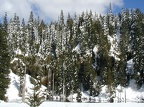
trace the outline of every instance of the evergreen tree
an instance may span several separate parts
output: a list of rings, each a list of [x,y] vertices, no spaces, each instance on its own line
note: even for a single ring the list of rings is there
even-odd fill
[[[0,42],[0,93],[1,91],[0,96],[0,100],[5,100],[5,101],[7,100],[5,95],[6,93],[6,91],[8,87],[10,79],[9,78],[9,74],[10,62],[10,58],[8,49],[7,40],[7,28],[5,28],[5,24],[3,28],[2,24],[0,24],[0,39],[1,37]]]
[[[26,97],[27,101],[26,103],[31,107],[38,107],[45,101],[45,97],[44,92],[43,94],[40,90],[41,86],[40,80],[39,82],[39,79],[36,80],[32,78],[30,78],[31,83],[34,85],[32,89],[32,94],[30,94],[30,95],[27,99]]]
[[[128,11],[122,10],[122,14],[121,25],[122,23],[120,30],[120,35],[121,33],[120,38],[120,54],[119,58],[120,58],[119,64],[119,68],[118,73],[119,71],[118,75],[120,75],[119,81],[120,79],[119,83],[123,86],[127,85],[126,84],[126,73],[127,59],[127,55],[129,43],[129,35],[130,37],[129,32],[129,25],[128,27],[129,23],[128,16]]]
[[[33,12],[31,10],[29,19],[28,24],[28,29],[29,39],[28,44],[29,42],[29,47],[30,55],[34,55],[36,53],[35,46],[35,38],[36,40],[35,33],[36,28],[35,24]]]
[[[144,43],[144,39],[143,34],[144,36],[143,27],[144,26],[143,19],[144,19],[143,15],[139,9],[137,9],[136,11],[135,9],[134,16],[134,25],[133,23],[134,29],[134,35],[135,33],[134,37],[134,41],[133,48],[134,54],[133,52],[134,56],[134,58],[133,62],[134,60],[134,65],[135,77],[138,84],[138,88],[139,87],[143,84],[144,80],[143,74],[144,70],[143,67],[144,69],[144,49],[143,51]]]
[[[7,18],[7,13],[5,13],[3,24],[3,28],[6,30],[8,25]]]

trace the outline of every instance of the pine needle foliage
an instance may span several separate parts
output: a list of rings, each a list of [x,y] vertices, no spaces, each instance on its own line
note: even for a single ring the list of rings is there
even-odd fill
[[[42,93],[40,89],[41,87],[41,83],[39,81],[32,78],[30,78],[31,83],[34,85],[32,89],[31,87],[32,93],[33,94],[29,94],[31,95],[27,98],[26,97],[27,102],[26,103],[31,107],[38,107],[45,101],[45,97],[44,93]]]

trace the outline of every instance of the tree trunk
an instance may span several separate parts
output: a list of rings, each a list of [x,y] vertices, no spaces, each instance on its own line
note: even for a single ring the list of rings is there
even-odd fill
[[[25,90],[26,86],[25,88],[26,82],[26,64],[25,66],[24,77],[24,81],[22,91],[22,102],[25,102]]]

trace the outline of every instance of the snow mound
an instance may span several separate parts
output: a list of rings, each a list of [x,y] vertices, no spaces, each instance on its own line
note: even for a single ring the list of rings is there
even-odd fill
[[[19,97],[20,83],[20,77],[15,74],[10,70],[10,75],[9,73],[10,81],[9,88],[7,90],[7,94],[6,95],[8,99],[8,102],[21,102],[22,98],[20,97]],[[31,76],[27,75],[26,76],[26,93],[25,93],[27,97],[30,93],[32,93],[31,87],[32,88],[33,88],[33,84],[31,84],[30,80]],[[45,92],[46,88],[47,87],[42,86],[40,90],[43,92]]]
[[[8,87],[6,96],[8,97],[8,101],[11,101],[9,102],[13,101],[11,102],[16,101],[17,101],[21,99],[21,97],[19,97],[19,86],[20,88],[19,84],[20,78],[11,71],[10,72],[9,76],[11,80],[10,79],[9,89]]]

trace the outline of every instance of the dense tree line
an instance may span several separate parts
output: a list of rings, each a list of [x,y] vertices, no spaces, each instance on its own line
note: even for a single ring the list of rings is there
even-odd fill
[[[0,67],[2,67],[0,76],[4,77],[3,81],[8,82],[9,80],[7,76],[9,68],[15,73],[21,77],[21,83],[20,87],[23,89],[24,85],[23,81],[24,81],[26,73],[30,75],[35,78],[40,75],[41,79],[41,83],[45,85],[47,88],[49,96],[57,95],[61,95],[67,97],[71,94],[78,93],[78,102],[81,95],[80,91],[89,91],[90,96],[97,96],[101,90],[102,85],[107,85],[108,92],[110,96],[114,95],[116,86],[120,85],[124,87],[128,86],[131,79],[135,79],[137,84],[138,88],[140,88],[144,82],[144,19],[144,15],[139,9],[131,10],[126,9],[122,9],[121,13],[114,15],[110,6],[109,13],[104,16],[96,14],[86,11],[79,15],[75,14],[72,18],[69,13],[66,20],[64,20],[64,15],[62,10],[58,20],[47,25],[44,21],[39,18],[34,18],[33,12],[30,13],[29,21],[25,24],[24,18],[21,22],[18,15],[14,14],[14,18],[7,22],[7,15],[5,15],[4,22],[1,26],[0,33],[1,38],[0,53],[0,63]],[[128,64],[128,60],[132,60],[134,66],[129,68]],[[3,99],[3,96],[0,95],[0,98]],[[19,94],[22,95],[22,90]]]

